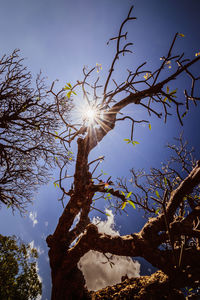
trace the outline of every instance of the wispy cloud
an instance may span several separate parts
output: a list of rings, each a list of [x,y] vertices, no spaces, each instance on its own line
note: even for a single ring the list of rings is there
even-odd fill
[[[31,249],[35,248],[40,256],[42,253],[43,255],[44,251],[40,246],[36,246],[34,240],[32,240],[29,244],[29,245]],[[42,284],[43,280],[41,276],[40,277],[38,263],[36,260],[36,270],[38,277],[39,280]],[[42,298],[41,294],[40,296],[39,294],[36,299],[37,300],[41,300]]]
[[[37,212],[35,211],[31,212],[30,211],[29,216],[30,219],[33,223],[33,227],[38,223],[37,216]]]
[[[29,243],[31,249],[35,248],[37,251],[38,255],[40,255],[44,253],[45,251],[38,245],[37,247],[35,244],[34,240]]]
[[[121,280],[122,276],[126,275],[130,278],[140,276],[140,265],[137,261],[133,261],[132,258],[128,257],[113,255],[106,253],[106,256],[109,257],[109,263],[104,254],[92,250],[87,253],[81,258],[78,266],[82,271],[84,275],[86,282],[87,288],[90,290],[97,290],[105,287],[111,285],[118,284]],[[106,220],[102,222],[100,218],[94,218],[93,223],[97,225],[99,232],[108,234],[113,236],[115,235],[119,235],[119,231],[115,230],[114,216],[112,211],[108,210],[105,212],[109,215]]]
[[[39,275],[39,269],[37,261],[36,264],[36,269],[39,281],[42,283],[43,281],[42,277]],[[41,300],[42,299],[42,295],[38,295],[36,299],[37,300]]]

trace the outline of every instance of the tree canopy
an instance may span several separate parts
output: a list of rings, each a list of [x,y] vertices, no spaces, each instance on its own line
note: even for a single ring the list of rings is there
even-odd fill
[[[30,245],[26,245],[14,237],[0,235],[0,298],[3,300],[27,300],[31,299],[35,300],[42,292],[42,284],[39,279],[37,272],[37,266],[36,261],[37,257],[37,252],[35,248],[31,248]]]
[[[68,162],[68,158],[64,153],[60,143],[57,143],[55,139],[57,131],[61,124],[56,104],[48,96],[44,78],[39,74],[36,79],[35,87],[33,87],[32,76],[23,65],[23,60],[19,55],[19,50],[14,50],[12,54],[7,56],[5,54],[0,61],[0,158],[0,202],[13,209],[17,209],[23,212],[27,203],[32,201],[32,192],[37,189],[38,185],[46,183],[50,174],[49,167],[53,167],[56,163],[56,160]],[[60,95],[59,102],[62,106],[66,120],[71,106],[64,100],[67,97]]]

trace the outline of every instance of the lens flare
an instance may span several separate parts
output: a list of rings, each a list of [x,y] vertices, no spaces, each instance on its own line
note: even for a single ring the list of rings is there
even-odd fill
[[[86,106],[82,108],[82,113],[81,111],[83,121],[84,121],[90,125],[94,125],[97,121],[97,117],[98,113],[96,108],[91,106]]]
[[[88,119],[89,122],[92,123],[94,122],[96,115],[96,110],[94,110],[94,109],[89,107],[84,113],[84,117],[87,119]]]

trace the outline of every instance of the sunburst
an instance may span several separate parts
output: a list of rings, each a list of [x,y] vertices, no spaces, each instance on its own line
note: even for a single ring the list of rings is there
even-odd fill
[[[85,106],[81,109],[81,116],[83,120],[83,121],[87,123],[87,125],[92,126],[96,124],[97,122],[98,124],[98,116],[99,112],[98,112],[97,108],[92,106],[87,105]]]
[[[103,109],[101,104],[93,103],[86,103],[85,101],[81,102],[83,103],[77,102],[76,109],[76,116],[78,123],[81,121],[81,124],[87,127],[87,132],[95,138],[96,138],[97,129],[101,128],[106,132],[110,130],[108,123],[109,123],[109,118],[108,116],[109,114],[107,110]]]

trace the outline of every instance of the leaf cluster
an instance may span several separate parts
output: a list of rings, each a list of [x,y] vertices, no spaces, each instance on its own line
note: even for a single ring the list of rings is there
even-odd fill
[[[35,300],[42,292],[42,285],[39,279],[37,272],[37,266],[36,262],[37,256],[37,252],[35,248],[31,248],[30,245],[27,245],[18,240],[13,235],[12,237],[0,235],[0,299],[5,300]]]

